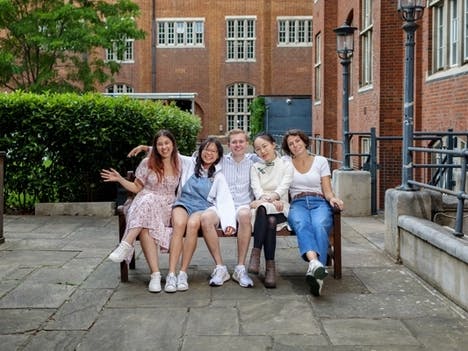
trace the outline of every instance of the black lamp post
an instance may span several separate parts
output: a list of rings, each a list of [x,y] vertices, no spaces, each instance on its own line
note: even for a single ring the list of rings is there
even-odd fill
[[[402,19],[405,21],[402,27],[406,33],[405,52],[404,90],[404,101],[403,132],[402,159],[402,184],[399,189],[408,191],[415,190],[413,186],[408,182],[413,179],[412,152],[408,148],[413,146],[414,114],[414,47],[415,45],[414,34],[418,26],[416,21],[422,18],[424,10],[426,6],[426,0],[398,0],[398,11]]]
[[[333,30],[337,36],[337,52],[343,67],[343,83],[342,106],[342,120],[343,142],[343,163],[342,170],[351,170],[350,163],[350,151],[349,128],[349,67],[354,49],[354,31],[358,28],[352,27],[345,23],[341,26]]]

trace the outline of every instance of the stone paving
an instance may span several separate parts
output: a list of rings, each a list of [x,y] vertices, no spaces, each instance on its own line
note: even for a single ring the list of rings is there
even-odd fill
[[[105,258],[117,244],[117,218],[65,216],[6,216],[4,220],[5,243],[0,246],[0,350],[175,350],[179,351],[198,350],[356,350],[365,351],[468,350],[468,313],[443,296],[406,268],[393,262],[383,251],[384,222],[381,217],[342,218],[343,252],[343,279],[326,278],[322,297],[311,297],[304,278],[306,265],[298,256],[295,237],[278,237],[277,257],[278,285],[277,289],[264,289],[260,277],[254,277],[255,288],[243,289],[231,280],[221,287],[213,288],[208,285],[208,277],[214,265],[204,243],[200,241],[189,271],[190,290],[186,292],[152,294],[147,291],[149,272],[139,246],[136,270],[130,273],[128,283],[120,283],[118,265]],[[232,272],[236,254],[235,239],[223,238],[221,243],[225,262]],[[167,255],[161,255],[162,275],[167,273]]]

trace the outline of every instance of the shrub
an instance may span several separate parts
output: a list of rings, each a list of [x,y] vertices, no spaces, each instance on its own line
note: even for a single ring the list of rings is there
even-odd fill
[[[100,180],[99,169],[112,167],[120,171],[135,169],[140,159],[125,157],[130,149],[139,144],[151,144],[155,133],[162,128],[169,129],[174,133],[181,153],[190,154],[195,150],[197,136],[201,128],[200,119],[173,106],[166,106],[159,102],[135,100],[127,97],[107,97],[100,94],[35,94],[20,92],[8,94],[0,94],[0,150],[7,150],[7,159],[5,163],[5,202],[7,206],[13,201],[21,206],[27,206],[22,210],[30,210],[31,203],[40,202],[73,201],[107,201],[115,199],[116,185],[106,184]],[[23,204],[17,199],[30,199]]]

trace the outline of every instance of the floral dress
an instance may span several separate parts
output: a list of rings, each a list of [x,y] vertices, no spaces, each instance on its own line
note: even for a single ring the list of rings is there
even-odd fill
[[[169,176],[163,177],[162,181],[158,183],[158,178],[156,173],[148,168],[148,158],[144,158],[139,165],[135,173],[136,178],[143,184],[143,189],[137,193],[125,214],[127,226],[125,231],[124,238],[127,236],[129,230],[133,228],[148,228],[150,236],[154,239],[157,245],[159,245],[161,252],[166,252],[168,251],[172,233],[172,227],[170,227],[171,213],[172,208],[176,195],[176,191],[179,181],[179,176]],[[133,252],[129,256],[131,260]]]

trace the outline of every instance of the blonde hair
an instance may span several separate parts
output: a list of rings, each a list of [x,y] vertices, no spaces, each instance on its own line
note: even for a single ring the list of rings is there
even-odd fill
[[[237,128],[229,131],[227,136],[228,138],[228,143],[230,143],[231,139],[231,138],[233,135],[242,134],[245,136],[246,140],[247,141],[248,141],[248,137],[247,132],[244,131],[244,130]]]

